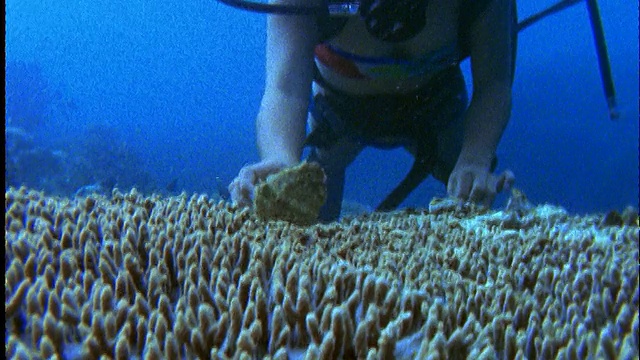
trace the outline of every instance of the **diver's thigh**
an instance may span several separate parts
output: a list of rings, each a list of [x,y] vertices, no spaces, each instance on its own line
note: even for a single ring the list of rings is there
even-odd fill
[[[364,147],[361,143],[347,136],[343,136],[335,141],[336,142],[329,147],[313,147],[308,160],[318,162],[326,171],[331,170],[340,171],[340,169],[344,170],[348,165],[352,163]],[[312,114],[309,114],[307,120],[310,131],[312,131],[316,129],[319,123]]]

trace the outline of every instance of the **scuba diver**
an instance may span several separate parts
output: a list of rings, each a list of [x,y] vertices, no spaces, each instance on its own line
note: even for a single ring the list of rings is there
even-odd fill
[[[514,75],[516,40],[518,29],[515,0],[371,0],[338,2],[318,0],[283,0],[265,4],[228,0],[218,0],[231,5],[255,11],[268,12],[266,52],[266,84],[256,122],[257,140],[261,161],[243,167],[228,187],[232,200],[240,205],[250,205],[255,185],[269,175],[299,163],[304,146],[312,148],[307,160],[319,163],[326,173],[327,200],[321,211],[320,220],[326,222],[339,218],[342,203],[346,168],[365,147],[388,148],[403,147],[414,156],[414,163],[403,181],[382,202],[376,210],[394,210],[429,174],[447,186],[448,195],[490,207],[497,193],[511,186],[515,178],[510,170],[494,175],[497,160],[495,152],[510,117],[512,84]],[[473,92],[469,100],[459,63],[468,57],[471,62]],[[311,132],[306,134],[307,121]]]

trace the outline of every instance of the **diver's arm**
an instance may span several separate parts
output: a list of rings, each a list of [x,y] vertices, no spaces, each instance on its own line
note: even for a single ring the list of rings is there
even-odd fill
[[[470,46],[473,81],[473,94],[471,102],[465,117],[463,148],[458,162],[470,163],[489,168],[501,137],[510,117],[511,106],[512,64],[512,46],[516,46],[512,36],[512,28],[513,4],[512,0],[494,0],[473,24],[470,33]]]
[[[257,143],[262,160],[271,160],[288,164],[294,164],[300,160],[305,135],[307,114],[313,74],[313,51],[317,38],[317,31],[314,18],[310,16],[276,15],[269,15],[267,22],[266,64],[266,80],[265,89],[256,123],[257,129]],[[291,4],[298,2],[308,6],[310,1],[300,0],[281,1]]]

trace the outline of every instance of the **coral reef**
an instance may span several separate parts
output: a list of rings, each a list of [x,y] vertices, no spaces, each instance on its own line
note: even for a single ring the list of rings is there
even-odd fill
[[[63,136],[58,138],[65,143],[60,148],[42,144],[33,137],[38,131],[27,131],[23,128],[7,126],[5,130],[6,145],[5,188],[25,186],[45,191],[50,194],[69,196],[97,192],[107,195],[116,186],[120,189],[129,189],[136,188],[146,192],[157,191],[157,186],[134,147],[124,142],[115,128],[104,125],[93,125],[86,128],[80,137],[71,136],[67,138]]]
[[[9,126],[5,126],[5,188],[19,184],[27,184],[33,187],[43,189],[53,189],[63,181],[55,181],[54,179],[62,180],[66,174],[65,169],[67,159],[64,152],[54,150],[40,145],[36,142],[31,134],[23,129]]]
[[[135,191],[74,199],[56,198],[22,188],[5,192],[5,293],[6,357],[15,359],[42,358],[77,359],[191,359],[202,358],[267,359],[432,359],[637,358],[639,340],[638,227],[628,225],[599,227],[603,215],[576,217],[555,206],[534,207],[522,214],[486,211],[474,214],[462,207],[435,206],[432,210],[374,213],[335,223],[303,227],[280,221],[261,221],[250,211],[202,196],[144,197]]]
[[[158,188],[152,176],[148,171],[143,157],[134,144],[128,143],[120,130],[115,127],[104,124],[93,124],[84,129],[82,137],[73,141],[69,153],[76,155],[70,168],[71,178],[80,186],[75,187],[76,192],[80,187],[98,183],[108,195],[115,185],[120,189],[130,189],[135,188],[143,192],[148,193]]]
[[[254,207],[259,218],[266,220],[282,220],[301,225],[310,225],[317,221],[320,209],[326,198],[325,174],[320,166],[316,163],[303,162],[296,166],[285,169],[268,177],[256,187],[254,199]]]
[[[24,186],[45,191],[51,194],[70,196],[86,187],[109,194],[115,185],[122,189],[138,188],[148,192],[159,189],[153,179],[145,169],[145,165],[138,153],[135,145],[125,142],[122,135],[113,127],[102,124],[87,125],[90,119],[77,119],[75,102],[67,97],[61,86],[53,83],[45,74],[38,63],[8,60],[6,64],[5,101],[5,188]],[[81,130],[77,133],[67,133],[62,126],[75,122],[82,125],[74,128]]]

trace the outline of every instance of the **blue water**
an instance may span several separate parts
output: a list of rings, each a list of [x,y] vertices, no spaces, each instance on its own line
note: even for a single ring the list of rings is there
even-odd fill
[[[82,170],[66,172],[65,178],[53,184],[36,176],[59,176],[61,165],[42,167],[48,156],[25,157],[31,164],[20,163],[31,182],[46,189],[58,187],[70,192],[106,179],[122,187],[137,185],[150,190],[163,189],[175,179],[177,191],[212,193],[230,181],[243,165],[258,160],[254,127],[264,79],[265,16],[231,9],[212,0],[170,1],[7,0],[6,5],[6,52],[9,101],[5,125],[26,131],[43,151],[56,150],[65,163],[81,164]],[[634,1],[599,1],[622,117],[616,121],[609,120],[586,9],[581,3],[520,33],[512,117],[498,150],[499,170],[511,169],[517,177],[517,185],[535,203],[555,203],[579,213],[602,211],[638,204],[638,7]],[[370,150],[365,151],[348,170],[345,199],[375,206],[403,177],[411,163],[411,157],[402,151]],[[429,179],[406,200],[403,206],[425,206],[432,196],[446,193],[443,185]],[[521,19],[549,5],[554,1],[517,1]],[[504,196],[497,200],[496,205],[504,204]]]

